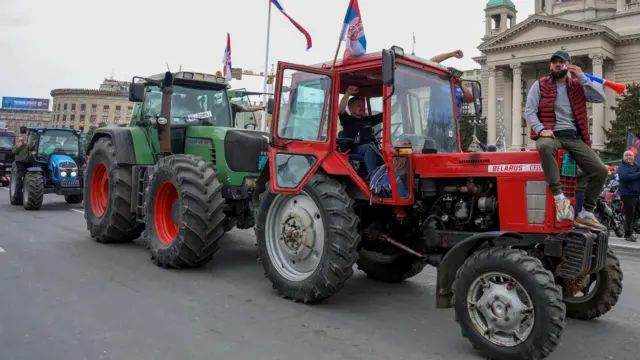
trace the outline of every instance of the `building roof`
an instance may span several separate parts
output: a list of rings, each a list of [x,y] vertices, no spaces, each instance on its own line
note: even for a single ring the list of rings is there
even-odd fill
[[[513,8],[515,11],[515,6],[513,2],[510,0],[489,0],[486,6],[486,9],[495,8],[502,6],[507,6]]]

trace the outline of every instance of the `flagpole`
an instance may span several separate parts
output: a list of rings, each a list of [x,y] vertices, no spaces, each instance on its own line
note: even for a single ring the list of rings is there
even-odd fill
[[[271,11],[272,5],[271,0],[267,0],[269,1],[268,15],[267,26],[266,49],[265,60],[264,80],[263,89],[263,102],[265,106],[267,106],[268,100],[267,90],[268,88],[268,64],[270,36],[270,29]],[[267,115],[267,110],[263,110],[262,120],[260,130],[264,132],[266,131]]]

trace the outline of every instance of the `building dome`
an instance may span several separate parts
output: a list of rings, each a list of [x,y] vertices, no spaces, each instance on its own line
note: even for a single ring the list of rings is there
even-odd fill
[[[502,6],[507,6],[515,10],[515,6],[513,2],[510,0],[491,0],[486,4],[486,9],[496,8]]]

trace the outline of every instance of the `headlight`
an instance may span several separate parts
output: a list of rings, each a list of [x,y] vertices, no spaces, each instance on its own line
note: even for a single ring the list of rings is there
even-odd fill
[[[60,177],[66,177],[67,176],[67,172],[65,171],[61,171],[60,175],[62,176]]]
[[[163,125],[167,124],[168,120],[167,119],[163,117],[159,117],[157,121],[158,124]]]
[[[76,177],[77,176],[77,172],[76,171],[72,171],[70,175],[72,176],[70,177]]]

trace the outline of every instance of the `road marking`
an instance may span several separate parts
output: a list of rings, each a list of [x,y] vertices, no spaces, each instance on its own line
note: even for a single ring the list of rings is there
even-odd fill
[[[0,253],[5,253],[6,252],[1,246],[0,249]]]
[[[76,209],[69,209],[69,210],[79,213],[84,214],[84,211]]]

